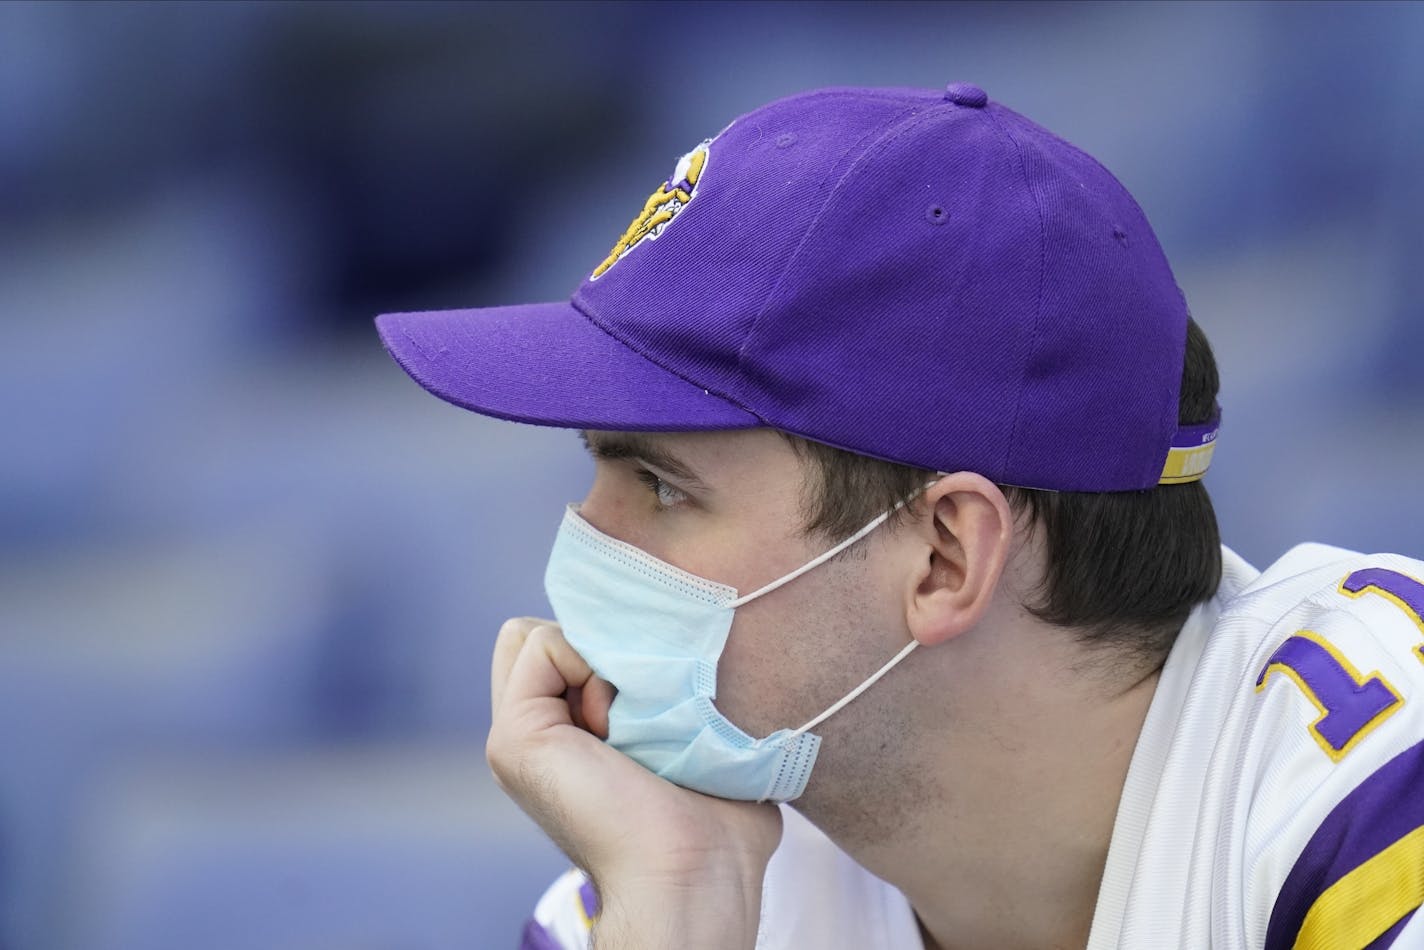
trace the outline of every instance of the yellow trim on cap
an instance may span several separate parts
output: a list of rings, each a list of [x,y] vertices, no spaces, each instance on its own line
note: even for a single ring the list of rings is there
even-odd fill
[[[1177,484],[1198,481],[1203,477],[1211,462],[1215,446],[1215,440],[1204,445],[1188,448],[1171,447],[1168,453],[1159,484]]]
[[[1294,945],[1294,950],[1335,950],[1366,947],[1424,901],[1424,826],[1420,826],[1351,871],[1322,893],[1308,911]]]

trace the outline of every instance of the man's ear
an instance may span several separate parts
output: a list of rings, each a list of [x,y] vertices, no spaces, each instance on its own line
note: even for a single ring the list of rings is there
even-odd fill
[[[953,638],[976,625],[990,606],[1010,551],[1014,527],[1012,511],[1000,488],[983,476],[967,471],[940,476],[926,491],[920,501],[921,518],[916,520],[921,542],[927,542],[924,560],[916,567],[908,592],[907,619],[911,635],[923,645],[934,645]]]

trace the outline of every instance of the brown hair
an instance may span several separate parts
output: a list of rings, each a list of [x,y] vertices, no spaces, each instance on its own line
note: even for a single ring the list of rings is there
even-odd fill
[[[1201,481],[1134,491],[1105,493],[1057,492],[1000,486],[1015,514],[1028,517],[1031,531],[1043,531],[1048,564],[1041,583],[1025,606],[1036,618],[1051,624],[1078,629],[1083,642],[1120,648],[1145,665],[1160,666],[1193,606],[1215,594],[1221,575],[1220,539],[1212,503]],[[809,480],[803,502],[807,532],[835,539],[845,537],[931,480],[932,471],[877,460],[787,434],[790,443],[818,477]],[[1213,414],[1220,380],[1208,339],[1190,319],[1179,403],[1179,425],[1205,423]]]

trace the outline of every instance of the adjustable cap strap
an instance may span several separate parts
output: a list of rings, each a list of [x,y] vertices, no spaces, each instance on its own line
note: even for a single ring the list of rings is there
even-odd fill
[[[1221,410],[1217,405],[1210,420],[1198,425],[1180,427],[1173,440],[1158,484],[1180,484],[1200,480],[1210,466],[1221,421]]]

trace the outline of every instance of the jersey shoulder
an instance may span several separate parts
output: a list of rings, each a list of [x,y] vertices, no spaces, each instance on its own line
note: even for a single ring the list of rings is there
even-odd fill
[[[591,882],[584,873],[576,868],[571,868],[554,881],[536,904],[533,916],[525,925],[519,950],[589,950],[591,939],[591,931],[599,909],[598,898]]]
[[[1245,765],[1241,809],[1248,826],[1243,857],[1254,885],[1265,947],[1386,947],[1403,932],[1424,899],[1424,563],[1394,554],[1363,555],[1321,545],[1302,545],[1268,568],[1225,607],[1221,622],[1258,633],[1242,686],[1252,693],[1249,734],[1241,750]]]
[[[1316,708],[1321,717],[1310,726],[1314,738],[1328,756],[1338,762],[1364,738],[1400,712],[1408,702],[1418,706],[1424,699],[1424,562],[1394,554],[1365,555],[1321,545],[1303,545],[1292,550],[1234,596],[1219,620],[1220,626],[1245,628],[1255,650],[1248,670],[1258,693],[1286,688],[1277,684],[1287,681]]]

